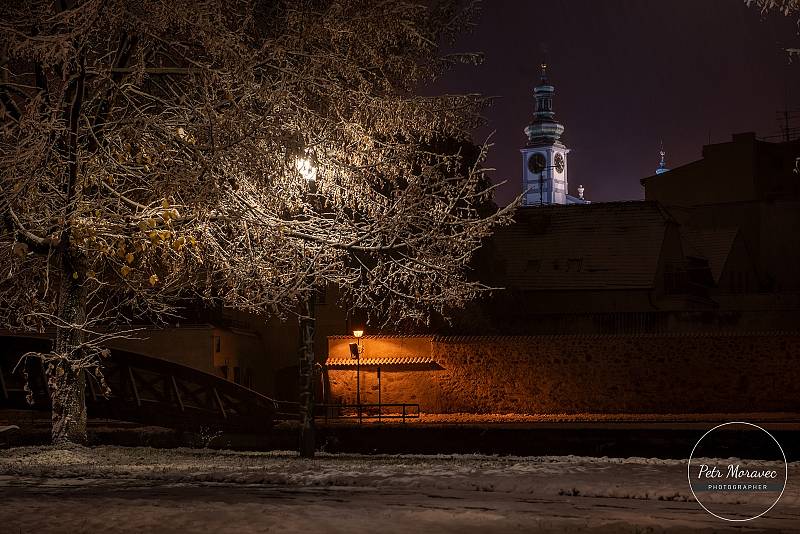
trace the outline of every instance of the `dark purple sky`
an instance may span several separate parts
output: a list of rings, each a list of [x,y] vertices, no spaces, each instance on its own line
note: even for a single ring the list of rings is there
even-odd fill
[[[704,143],[729,141],[732,133],[751,130],[764,137],[780,132],[775,112],[787,106],[791,109],[800,109],[800,59],[791,65],[783,48],[800,44],[794,20],[775,14],[763,18],[756,8],[747,8],[741,0],[485,0],[478,26],[455,43],[458,50],[483,52],[487,60],[478,67],[461,67],[445,75],[436,86],[437,91],[474,92],[499,97],[486,114],[489,126],[477,133],[478,140],[495,130],[489,166],[496,168],[494,181],[508,180],[497,195],[498,203],[505,204],[521,190],[521,157],[518,149],[526,142],[522,131],[533,111],[532,89],[538,82],[539,65],[546,49],[551,82],[557,88],[554,103],[557,119],[567,127],[563,138],[570,149],[569,178],[571,193],[582,182],[588,199],[599,201],[643,198],[639,179],[652,174],[658,163],[659,140],[663,138],[670,168],[699,159]]]

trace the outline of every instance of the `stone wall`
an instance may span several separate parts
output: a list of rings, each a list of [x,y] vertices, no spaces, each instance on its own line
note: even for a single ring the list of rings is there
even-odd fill
[[[381,365],[381,401],[385,403],[419,403],[421,411],[429,413],[637,413],[800,412],[800,333],[714,334],[588,336],[545,336],[430,338],[430,355],[437,364],[436,369]],[[332,369],[328,370],[329,400],[355,402],[355,369]],[[361,402],[377,402],[377,366],[366,366],[361,369]],[[381,342],[388,355],[393,339],[400,343],[404,338],[386,337]],[[337,358],[342,349],[341,337],[337,343],[328,358]],[[365,349],[365,358],[377,358],[383,355]]]

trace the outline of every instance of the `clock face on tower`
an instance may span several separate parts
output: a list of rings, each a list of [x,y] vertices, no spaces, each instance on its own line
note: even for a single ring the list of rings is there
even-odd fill
[[[534,153],[529,157],[528,162],[528,169],[533,173],[540,173],[545,169],[546,165],[546,160],[544,155],[540,153]]]
[[[556,153],[556,154],[554,158],[554,166],[556,170],[559,174],[563,172],[565,167],[565,161],[563,155],[560,153]]]

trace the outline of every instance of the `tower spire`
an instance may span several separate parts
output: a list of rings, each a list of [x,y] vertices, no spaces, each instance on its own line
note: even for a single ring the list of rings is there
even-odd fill
[[[661,174],[666,172],[670,170],[666,166],[665,157],[666,153],[664,149],[663,139],[660,144],[660,149],[659,153],[660,157],[660,162],[658,167],[656,170],[656,175]]]
[[[555,88],[549,82],[547,70],[548,66],[546,62],[541,62],[540,84],[534,88],[534,95],[536,103],[533,121],[525,128],[525,132],[528,138],[528,146],[532,146],[544,144],[560,143],[560,137],[564,130],[564,126],[556,121],[553,109],[553,96],[555,92]]]

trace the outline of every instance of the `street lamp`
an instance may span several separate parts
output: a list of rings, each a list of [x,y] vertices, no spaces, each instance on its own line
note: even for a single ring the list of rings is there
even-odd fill
[[[314,380],[315,358],[313,345],[315,328],[315,317],[316,295],[313,286],[309,294],[303,303],[299,322],[301,347],[300,376],[301,425],[300,430],[300,457],[314,457],[315,449],[314,392]],[[316,190],[317,167],[311,157],[305,155],[295,158],[295,168],[305,181],[307,185],[307,192],[314,194]]]
[[[364,350],[361,346],[361,339],[364,334],[364,329],[353,329],[353,335],[356,339],[356,343],[350,343],[351,357],[356,360],[357,374],[357,396],[356,400],[358,413],[359,423],[361,422],[362,416],[360,396],[360,356]]]
[[[299,174],[311,185],[315,184],[317,173],[317,167],[311,157],[307,155],[295,158],[295,167]]]
[[[544,181],[544,175],[545,171],[552,169],[563,169],[563,166],[556,164],[554,165],[548,165],[540,168],[539,173],[539,181],[540,201],[540,205],[544,205],[543,199]],[[550,194],[554,196],[554,190]],[[554,198],[550,199],[554,202]]]

